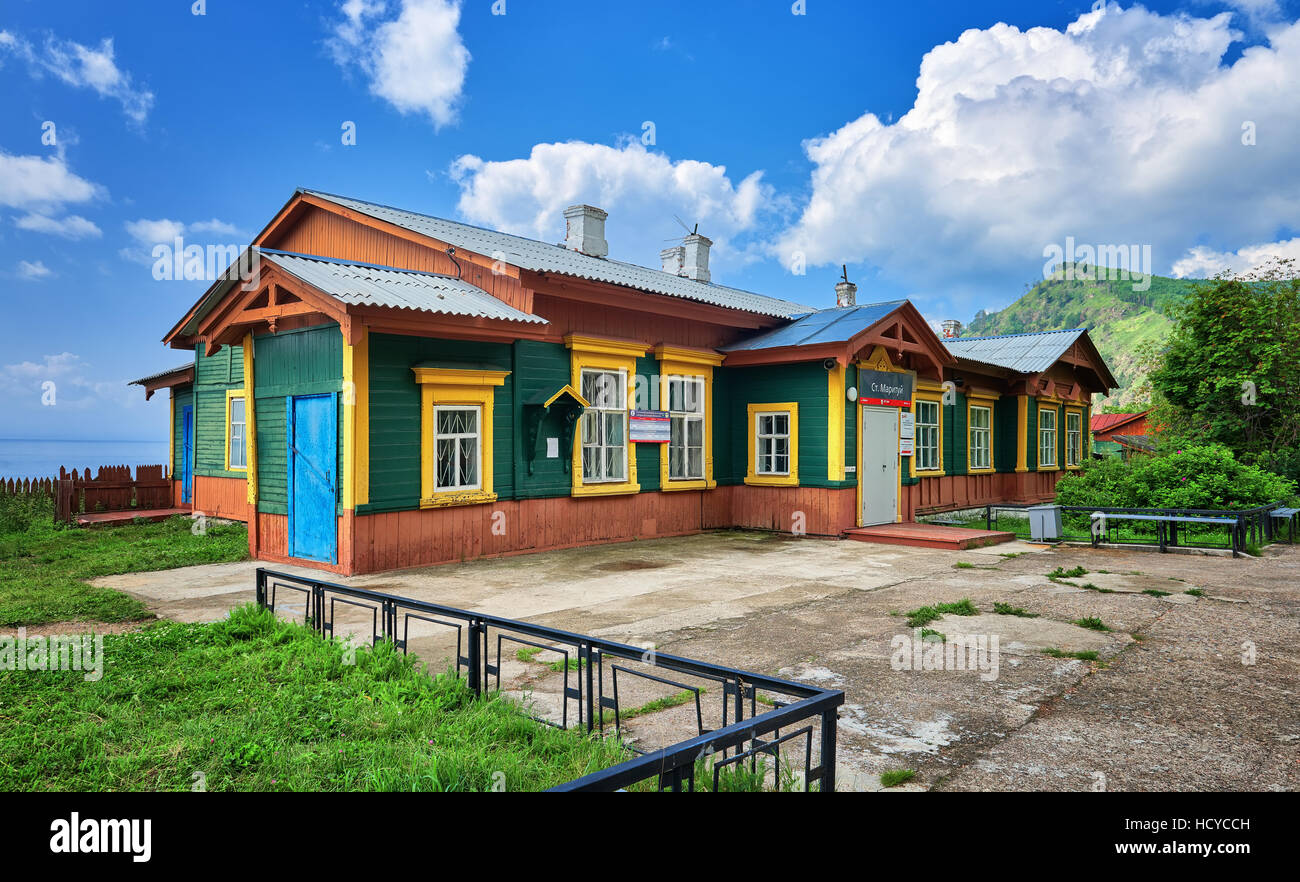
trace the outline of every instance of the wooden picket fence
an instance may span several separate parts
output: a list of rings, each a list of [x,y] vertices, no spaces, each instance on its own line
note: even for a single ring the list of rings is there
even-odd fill
[[[129,466],[99,466],[94,479],[89,468],[82,470],[61,468],[58,477],[46,478],[0,479],[0,495],[50,496],[55,499],[54,518],[56,522],[70,523],[76,515],[87,513],[172,508],[172,484],[166,465],[137,465],[134,480]]]

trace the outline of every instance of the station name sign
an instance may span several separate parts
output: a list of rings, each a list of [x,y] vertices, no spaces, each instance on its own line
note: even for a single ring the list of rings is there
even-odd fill
[[[858,386],[860,401],[867,405],[910,407],[912,400],[913,376],[909,373],[879,371],[867,369],[860,369]]]

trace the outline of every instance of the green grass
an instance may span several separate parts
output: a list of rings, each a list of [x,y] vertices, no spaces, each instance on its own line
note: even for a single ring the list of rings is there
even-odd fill
[[[1077,566],[1069,570],[1065,570],[1058,565],[1051,573],[1047,574],[1047,578],[1053,581],[1076,578],[1086,575],[1089,571],[1085,568],[1081,566]]]
[[[1105,625],[1099,617],[1086,617],[1074,620],[1071,623],[1082,628],[1103,632],[1110,632],[1112,629]]]
[[[931,638],[938,638],[938,642],[946,642],[946,635],[936,630],[928,628],[922,628],[920,633],[922,640],[927,640]]]
[[[345,647],[248,605],[215,624],[158,623],[138,632],[104,637],[104,674],[98,682],[86,682],[81,673],[0,671],[0,791],[69,790],[190,790],[200,772],[211,791],[426,791],[539,790],[629,758],[619,742],[556,729],[531,720],[517,703],[499,694],[476,698],[461,679],[446,675],[433,678],[389,643],[354,650],[355,664],[345,664]]]
[[[911,769],[888,770],[880,775],[881,785],[888,788],[899,786],[913,779],[916,775],[916,771]]]
[[[1038,617],[1038,614],[1029,612],[1021,607],[1014,607],[1007,603],[999,602],[994,602],[994,612],[997,614],[1031,618]]]
[[[1162,597],[1169,596],[1172,592],[1163,591],[1156,589],[1144,589],[1141,593],[1155,597]]]
[[[1086,583],[1081,586],[1083,589],[1105,594],[1116,593],[1113,589],[1103,588],[1091,583]]]
[[[1187,589],[1184,593],[1195,597],[1201,597],[1205,595],[1205,593],[1202,589],[1196,588],[1191,589]]]
[[[906,613],[908,627],[919,628],[947,614],[966,616],[978,615],[978,610],[968,598],[964,598],[954,603],[943,603],[919,608]]]
[[[1092,650],[1080,651],[1065,651],[1058,648],[1044,648],[1041,653],[1054,658],[1065,658],[1092,661],[1098,660],[1098,653]]]
[[[88,586],[84,580],[107,575],[240,560],[247,558],[247,534],[244,525],[208,523],[205,535],[193,535],[189,518],[177,517],[161,523],[141,523],[93,529],[59,527],[41,521],[20,532],[11,532],[0,536],[0,628],[73,620],[109,622],[137,620],[149,615],[143,604],[118,591]]]
[[[976,566],[974,564],[967,562],[958,562],[953,564],[953,568],[960,569],[966,569],[973,568]]]

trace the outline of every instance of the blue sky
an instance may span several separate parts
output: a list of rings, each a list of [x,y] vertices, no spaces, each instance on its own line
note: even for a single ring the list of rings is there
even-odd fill
[[[203,2],[110,3],[7,0],[0,12],[0,410],[0,438],[159,438],[165,434],[165,396],[148,403],[124,382],[187,359],[157,342],[207,283],[154,280],[149,253],[158,242],[244,245],[301,185],[559,241],[564,205],[583,200],[606,208],[612,257],[653,266],[684,220],[714,239],[714,280],[820,306],[831,304],[839,264],[847,262],[861,301],[909,296],[932,321],[1006,306],[1043,272],[1044,248],[1067,242],[1150,246],[1154,272],[1196,276],[1243,269],[1273,253],[1300,255],[1300,101],[1300,28],[1293,0],[1094,5],[1079,2],[739,3],[350,0],[344,3]],[[41,405],[45,382],[55,382],[55,406]],[[345,123],[355,124],[356,144],[341,143]]]

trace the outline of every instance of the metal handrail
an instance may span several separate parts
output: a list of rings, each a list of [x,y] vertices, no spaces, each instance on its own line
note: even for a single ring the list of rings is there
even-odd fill
[[[820,717],[820,765],[805,767],[805,788],[817,779],[823,792],[834,791],[837,708],[844,703],[844,693],[740,669],[656,651],[648,662],[645,648],[504,617],[258,567],[255,596],[259,606],[271,607],[279,587],[308,593],[305,620],[321,636],[333,631],[333,613],[326,617],[326,593],[374,603],[373,642],[389,639],[405,651],[407,641],[398,639],[398,608],[464,621],[470,634],[462,656],[458,637],[456,673],[464,667],[468,686],[477,694],[485,693],[490,675],[500,676],[500,666],[488,661],[488,632],[491,628],[576,647],[580,664],[577,690],[564,689],[565,721],[569,699],[577,698],[579,724],[589,732],[605,728],[604,708],[613,707],[617,719],[617,693],[612,700],[604,695],[604,657],[637,661],[657,668],[724,683],[723,726],[552,788],[557,791],[614,790],[657,776],[662,789],[694,788],[695,762],[749,744],[748,754],[778,750],[759,736],[776,732],[795,723]],[[796,699],[744,720],[744,699],[753,705],[758,689]],[[728,721],[728,697],[734,696],[735,721]],[[592,669],[600,667],[599,681]]]

